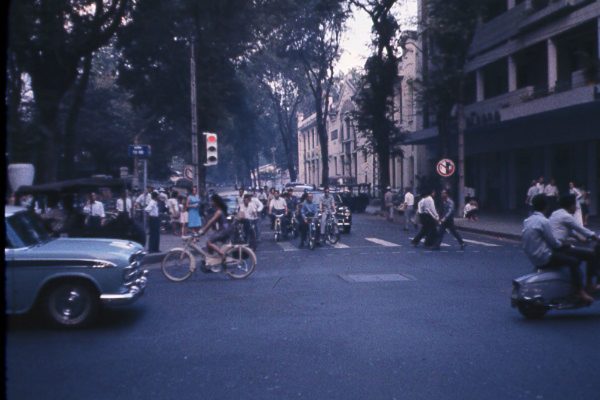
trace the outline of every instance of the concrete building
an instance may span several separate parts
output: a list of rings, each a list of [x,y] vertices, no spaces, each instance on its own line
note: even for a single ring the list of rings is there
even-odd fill
[[[468,104],[465,109],[467,120],[465,139],[466,164],[465,169],[466,186],[474,187],[482,209],[496,211],[523,209],[527,189],[531,180],[543,176],[546,180],[555,179],[562,194],[567,191],[568,182],[572,181],[591,192],[590,214],[598,214],[600,184],[600,84],[599,73],[600,33],[600,0],[496,0],[489,15],[482,18],[469,51],[469,58],[465,68],[468,73]],[[421,143],[434,143],[437,134],[435,128],[419,132]]]
[[[357,90],[348,78],[342,82],[338,100],[331,104],[327,122],[329,158],[329,184],[335,183],[340,184],[374,184],[374,157],[361,147],[365,145],[365,140],[353,127],[350,114],[356,108],[352,99]],[[298,142],[299,180],[305,183],[320,186],[321,182],[321,171],[322,165],[320,147],[316,126],[316,113],[304,118],[303,114],[298,114]]]
[[[355,131],[350,114],[356,109],[353,97],[357,90],[348,78],[342,82],[339,98],[331,104],[330,111],[327,121],[329,156],[329,172],[330,184],[369,184],[374,188],[379,187],[378,170],[380,166],[376,157],[364,148],[366,141],[360,132]],[[415,33],[410,33],[399,66],[399,80],[394,101],[394,118],[403,133],[407,136],[423,127],[419,114],[416,85],[418,80],[420,52]],[[299,181],[320,186],[322,162],[319,143],[316,131],[316,118],[314,113],[306,118],[299,113],[298,126]],[[406,145],[399,145],[395,148],[390,150],[392,154],[388,168],[390,168],[390,185],[400,190],[414,185],[426,169],[428,161],[425,155],[427,150],[424,146]]]

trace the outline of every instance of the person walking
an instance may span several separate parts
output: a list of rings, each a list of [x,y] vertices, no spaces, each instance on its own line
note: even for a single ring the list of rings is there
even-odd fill
[[[200,199],[198,195],[197,188],[195,185],[192,189],[192,193],[188,196],[186,206],[188,213],[188,228],[197,234],[202,224],[202,220],[200,214]]]
[[[424,236],[425,238],[425,246],[429,247],[434,245],[436,237],[436,229],[439,224],[439,217],[435,207],[435,204],[433,198],[436,192],[434,188],[430,192],[424,192],[428,194],[421,199],[418,204],[418,214],[421,225],[420,229],[416,236],[411,241],[412,245],[416,247]]]
[[[415,217],[414,202],[415,201],[414,196],[411,191],[411,188],[407,188],[404,197],[404,231],[409,231],[409,225],[412,225],[416,231],[418,226],[414,220]]]
[[[394,221],[394,217],[393,194],[390,186],[386,186],[386,191],[384,195],[384,206],[387,212],[387,221]]]
[[[461,250],[464,250],[465,246],[463,239],[457,231],[454,222],[455,205],[453,200],[450,198],[448,190],[444,190],[441,192],[442,206],[442,215],[440,220],[440,224],[437,242],[434,247],[436,250],[440,249],[446,229],[455,237],[459,245]]]
[[[583,195],[582,191],[578,188],[577,188],[575,183],[573,182],[569,182],[569,194],[574,195],[576,198],[576,210],[574,214],[574,216],[577,222],[582,226],[583,226],[583,217],[581,207],[581,200],[583,199]]]
[[[159,252],[160,240],[160,224],[158,204],[158,193],[152,191],[150,201],[144,210],[148,215],[148,228],[149,232],[148,249],[148,253],[155,253]]]

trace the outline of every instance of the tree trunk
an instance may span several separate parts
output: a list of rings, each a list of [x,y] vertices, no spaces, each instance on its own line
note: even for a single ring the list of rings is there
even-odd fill
[[[458,94],[457,112],[458,134],[458,192],[458,203],[457,212],[461,212],[464,208],[465,204],[465,156],[464,139],[466,124],[464,109],[464,88],[465,84],[464,78],[460,80]]]
[[[329,182],[329,171],[328,160],[329,156],[328,149],[328,137],[325,118],[322,111],[317,110],[316,120],[317,126],[317,131],[319,139],[320,146],[320,150],[322,162],[321,177],[321,186],[328,186]]]
[[[64,134],[65,146],[64,169],[67,178],[73,178],[75,173],[74,162],[77,144],[76,125],[79,114],[84,102],[84,97],[89,80],[91,68],[92,54],[88,54],[84,59],[83,66],[83,71],[75,87],[72,101],[65,125]]]

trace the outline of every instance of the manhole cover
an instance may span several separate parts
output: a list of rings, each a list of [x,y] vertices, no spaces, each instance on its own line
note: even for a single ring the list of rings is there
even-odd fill
[[[400,274],[347,274],[339,276],[347,282],[363,283],[374,282],[388,282],[405,281],[409,281],[414,280],[414,278]]]

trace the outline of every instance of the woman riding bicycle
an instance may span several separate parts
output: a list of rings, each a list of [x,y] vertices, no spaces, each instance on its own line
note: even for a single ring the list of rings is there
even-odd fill
[[[217,230],[212,234],[209,237],[207,241],[207,248],[211,251],[217,252],[222,259],[224,255],[219,246],[214,243],[216,242],[220,242],[224,243],[228,241],[233,232],[233,225],[230,225],[227,221],[227,207],[223,199],[218,194],[214,194],[211,197],[212,208],[216,210],[215,212],[208,222],[204,225],[200,231],[200,235],[204,235],[211,227],[216,226]]]

